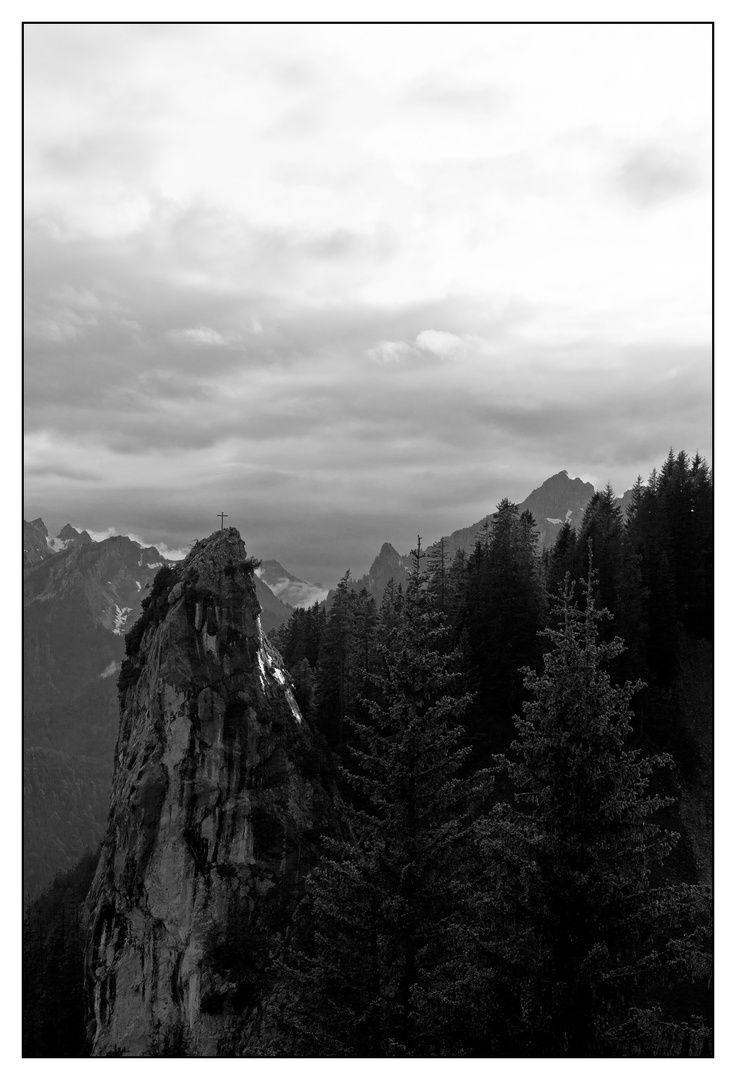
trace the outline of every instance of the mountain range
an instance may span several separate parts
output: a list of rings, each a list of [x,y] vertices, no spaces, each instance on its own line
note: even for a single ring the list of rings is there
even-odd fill
[[[153,547],[144,547],[126,536],[113,536],[98,542],[67,523],[55,538],[50,536],[42,518],[23,524],[24,595],[23,662],[24,731],[24,891],[31,896],[58,871],[74,864],[87,848],[98,844],[107,814],[114,745],[118,727],[117,677],[125,654],[125,634],[141,616],[141,606],[159,569],[176,565]],[[272,594],[264,580],[254,579],[264,632],[275,629],[290,617],[293,609]]]
[[[595,492],[594,486],[578,477],[571,478],[565,469],[549,478],[517,506],[519,514],[530,511],[537,525],[539,551],[552,547],[564,523],[569,522],[576,530],[580,526],[588,503]],[[411,568],[410,555],[401,555],[390,542],[385,542],[366,575],[351,580],[351,586],[356,592],[364,588],[380,604],[386,584],[392,579],[398,584],[405,585]],[[491,524],[496,515],[494,510],[470,526],[458,529],[443,538],[446,559],[450,562],[458,551],[471,552],[478,536],[486,526]],[[615,500],[615,504],[624,512],[630,501],[631,491],[629,490]],[[425,546],[425,551],[430,555],[437,549],[438,541]]]
[[[143,548],[127,537],[115,536],[98,543],[67,524],[57,537],[50,537],[42,520],[24,523],[24,888],[31,895],[57,871],[73,864],[88,847],[97,845],[107,811],[112,760],[118,724],[116,680],[125,651],[124,634],[141,614],[141,601],[165,561],[155,548]]]
[[[550,477],[517,506],[519,514],[529,511],[536,522],[538,534],[538,547],[540,551],[553,546],[564,523],[569,522],[576,530],[581,525],[587,505],[595,492],[594,485],[577,477],[571,479],[565,469]],[[470,527],[452,532],[446,542],[446,550],[451,557],[458,550],[470,551],[478,534],[486,524],[490,524],[495,516],[495,512],[487,515]],[[613,501],[624,513],[632,496],[630,489]]]
[[[24,523],[24,864],[26,897],[30,902],[57,869],[71,868],[28,906],[24,927],[24,1037],[32,1054],[54,1056],[53,1037],[72,1056],[254,1056],[294,1052],[287,1040],[293,1027],[310,1032],[329,1011],[302,993],[316,971],[334,986],[336,942],[347,944],[336,1024],[325,1028],[329,1052],[354,986],[371,988],[381,934],[387,942],[387,991],[394,993],[395,940],[403,934],[404,874],[383,871],[413,864],[415,808],[429,805],[431,825],[446,789],[454,801],[457,782],[414,794],[414,780],[433,773],[415,743],[432,721],[441,653],[423,650],[444,600],[418,588],[375,620],[357,596],[335,609],[299,613],[275,648],[267,632],[300,607],[324,599],[324,588],[299,579],[276,561],[249,557],[238,530],[230,526],[194,543],[183,560],[174,561],[124,535],[97,541],[69,524],[52,538],[41,518]],[[614,591],[611,617],[625,623],[633,599],[649,605],[625,636],[654,689],[629,712],[634,749],[621,756],[638,762],[639,744],[672,755],[679,773],[663,780],[658,826],[681,838],[677,849],[668,841],[651,897],[672,893],[670,881],[687,886],[683,948],[695,943],[698,978],[706,983],[707,919],[692,933],[695,891],[706,904],[712,826],[708,764],[712,717],[708,640],[694,636],[691,597],[708,590],[708,474],[670,456],[657,490],[643,491],[626,535],[642,526],[662,544],[634,591]],[[561,667],[545,656],[545,675],[527,679],[540,709],[525,705],[536,753],[555,786],[565,776],[571,701],[585,687],[602,690],[586,739],[612,727],[601,771],[590,784],[593,812],[582,817],[582,837],[600,825],[605,881],[611,881],[611,823],[595,809],[621,777],[608,764],[622,744],[608,681],[583,680],[563,649]],[[374,819],[382,855],[399,838],[399,862],[376,861],[361,832],[369,816],[359,807],[344,817],[335,775],[346,746],[330,740],[330,692],[344,670],[346,689],[375,680],[381,698],[369,718],[383,740],[370,744],[371,727],[355,723],[359,738],[366,732],[379,782]],[[491,548],[480,548],[477,565],[495,575],[496,591],[484,591],[481,573],[463,573],[459,623],[451,631],[497,673],[505,663],[516,677],[524,638],[515,634],[525,586]],[[539,549],[549,548],[567,522],[579,528],[594,487],[562,470],[517,506],[537,521]],[[500,844],[498,822],[515,825],[490,894],[485,880],[488,850],[476,855],[482,902],[501,896],[517,921],[526,876],[501,888],[511,864],[539,834],[534,815],[523,833],[502,803],[503,816],[482,821],[478,836]],[[478,714],[463,720],[463,745],[455,760],[497,761],[494,711],[504,682],[483,686],[484,671],[468,649],[462,670],[449,669],[485,694]],[[477,803],[447,801],[435,854],[449,866],[447,881],[465,872],[465,818],[477,826]],[[366,574],[350,583],[379,599],[390,579],[405,581],[412,563],[386,541]],[[525,559],[526,574],[539,604],[532,613],[534,637],[543,618],[541,584],[549,584],[552,562]],[[443,538],[444,555],[471,550],[490,515]],[[436,861],[417,861],[426,887],[428,927],[438,926]],[[680,664],[671,679],[661,647],[662,627],[648,619],[665,607],[675,625],[667,644]],[[474,996],[486,975],[488,950],[477,961],[456,969]],[[657,577],[668,553],[694,552],[677,579]],[[622,888],[639,838],[614,829],[622,856]],[[595,639],[586,609],[585,637],[564,639],[589,664]],[[448,759],[444,713],[428,739],[440,763]],[[277,965],[314,941],[318,946],[314,967]],[[574,796],[592,769],[577,756],[570,777]],[[366,616],[348,627],[347,662],[339,625],[346,610]],[[697,998],[686,966],[684,992],[706,1015],[708,988]],[[488,924],[503,947],[519,926]],[[474,1053],[487,1028],[468,1023],[468,1045]],[[448,959],[467,958],[461,935],[450,940]],[[556,710],[561,743],[548,741],[548,715]],[[473,1009],[451,997],[452,1026]],[[390,801],[408,776],[412,779],[409,802]],[[569,965],[569,923],[562,923],[563,969]],[[480,905],[470,904],[468,928],[475,942]],[[571,822],[566,794],[559,820],[564,838]],[[653,942],[663,934],[655,902],[651,915]],[[500,629],[473,617],[475,608],[503,622]],[[521,1009],[513,1001],[509,1026],[515,1040]],[[319,632],[316,669],[304,653]],[[428,674],[418,697],[416,671],[423,663]],[[522,912],[534,932],[539,907]],[[319,697],[309,691],[312,670],[319,674]],[[455,699],[442,697],[438,704],[455,716]],[[369,965],[355,967],[356,940]],[[600,564],[620,568],[620,550]],[[346,705],[346,720],[359,719],[354,704]],[[520,995],[530,980],[525,956]],[[398,932],[385,933],[396,910]],[[331,841],[344,828],[351,843]],[[672,1051],[666,1034],[657,1055]],[[383,717],[395,724],[386,739]],[[600,921],[589,921],[597,943]],[[395,772],[381,772],[385,755]],[[625,510],[629,492],[615,501]],[[456,665],[459,648],[445,658]]]
[[[41,518],[23,524],[24,598],[24,869],[26,894],[34,894],[57,870],[73,865],[87,847],[95,846],[101,836],[107,812],[113,753],[118,724],[117,678],[125,655],[125,634],[141,617],[141,604],[160,568],[178,566],[153,547],[145,547],[126,536],[112,536],[100,541],[68,524],[53,538]],[[561,471],[533,491],[518,509],[531,511],[538,525],[540,549],[552,545],[565,519],[578,527],[594,487]],[[296,577],[275,560],[266,559],[258,566],[254,578],[262,628],[267,634],[289,619],[294,609],[328,599],[327,589]],[[366,574],[351,581],[352,589],[364,588],[380,603],[387,581],[405,582],[412,563],[386,541]],[[477,533],[494,517],[491,512],[475,524],[454,531],[445,541],[446,554],[472,549]]]

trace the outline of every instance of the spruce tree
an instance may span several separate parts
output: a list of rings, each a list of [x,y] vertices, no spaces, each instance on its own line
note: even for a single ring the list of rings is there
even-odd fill
[[[453,692],[457,655],[446,652],[447,624],[431,606],[418,548],[402,605],[384,601],[379,652],[382,670],[375,680],[368,724],[352,723],[362,749],[353,749],[354,769],[345,775],[358,798],[339,802],[342,835],[328,843],[326,853],[311,876],[282,967],[283,981],[266,1014],[258,1052],[341,1056],[426,1055],[464,1052],[472,1042],[472,1017],[477,1014],[489,976],[478,960],[477,928],[472,924],[472,898],[479,863],[473,844],[473,818],[488,778],[463,779],[464,757],[458,720],[467,706],[467,697]]]
[[[543,624],[544,605],[540,561],[536,553],[537,533],[533,518],[528,511],[519,516],[517,506],[505,498],[498,505],[497,512],[487,533],[480,536],[468,563],[463,621],[467,636],[467,651],[478,694],[471,721],[477,749],[482,753],[490,746],[493,750],[506,749],[512,736],[512,716],[522,705],[523,687],[520,669],[524,666],[536,666],[540,657],[537,633]]]
[[[23,1057],[87,1057],[90,1049],[86,1037],[84,966],[86,920],[83,905],[97,866],[99,853],[87,852],[73,869],[58,874],[26,912],[23,925]]]
[[[659,472],[653,471],[646,488],[638,480],[627,516],[626,543],[640,564],[640,593],[639,640],[648,665],[647,680],[663,688],[672,686],[680,665],[688,634],[711,639],[713,630],[713,499],[712,476],[706,463],[697,454],[691,463],[684,451],[676,455],[671,449]]]
[[[535,1055],[593,1056],[620,1053],[666,1053],[679,1040],[680,1052],[703,1052],[706,1025],[699,1019],[668,1018],[660,1013],[677,978],[703,980],[708,965],[704,947],[706,902],[698,888],[657,885],[653,877],[678,839],[660,828],[653,818],[668,801],[650,790],[653,771],[672,765],[667,755],[646,757],[628,747],[631,696],[639,686],[613,684],[606,669],[624,648],[620,640],[600,641],[599,625],[609,614],[596,608],[594,580],[590,566],[580,608],[568,578],[556,606],[557,627],[543,632],[552,644],[540,675],[528,670],[524,684],[530,695],[509,757],[499,757],[499,770],[507,775],[512,787],[512,799],[495,807],[488,822],[482,826],[491,886],[504,900],[496,906],[502,919],[514,914],[517,1015],[525,1017],[517,1052]],[[667,1031],[666,1041],[658,1040],[657,1031]]]
[[[605,607],[615,616],[618,612],[618,591],[622,566],[623,518],[620,508],[615,504],[615,496],[611,485],[607,484],[603,491],[596,491],[587,505],[577,537],[577,557],[579,566],[585,567],[589,551],[592,547],[594,565],[596,569],[597,599],[600,606]]]
[[[354,700],[352,704],[352,714],[354,719],[367,720],[367,712],[364,703],[365,699],[370,692],[370,681],[377,668],[378,609],[374,599],[364,586],[355,598],[354,615],[353,650],[354,684]]]
[[[318,725],[331,748],[342,748],[345,737],[345,717],[351,713],[355,697],[354,633],[355,629],[355,594],[350,588],[350,571],[347,570],[338,584],[321,639],[316,682],[316,711]]]
[[[567,574],[576,579],[578,575],[578,558],[575,529],[569,521],[565,521],[557,536],[555,543],[548,557],[547,564],[546,587],[549,592],[556,596]]]
[[[449,562],[448,554],[449,538],[444,536],[433,546],[429,560],[429,581],[428,586],[434,604],[439,611],[446,613],[448,601],[448,584]]]

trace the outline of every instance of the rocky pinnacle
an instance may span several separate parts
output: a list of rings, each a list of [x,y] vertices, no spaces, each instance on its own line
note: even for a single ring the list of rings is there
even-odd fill
[[[89,1030],[95,1055],[215,1055],[237,1052],[247,1038],[248,1017],[257,1007],[272,938],[298,894],[310,863],[310,841],[324,806],[312,735],[301,716],[283,662],[262,631],[251,563],[237,529],[226,528],[197,543],[183,563],[159,571],[143,614],[126,639],[127,658],[120,675],[120,720],[109,821],[99,866],[88,900],[89,930],[86,965]]]

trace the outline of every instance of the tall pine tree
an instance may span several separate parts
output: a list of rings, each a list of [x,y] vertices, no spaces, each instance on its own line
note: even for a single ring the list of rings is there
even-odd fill
[[[352,751],[356,767],[346,777],[360,798],[342,802],[342,836],[328,844],[326,854],[313,873],[283,964],[284,979],[265,1016],[259,1052],[293,1055],[424,1056],[439,1053],[462,1053],[472,1042],[472,1021],[485,997],[489,975],[478,961],[477,931],[471,922],[478,864],[473,843],[473,821],[487,778],[463,779],[464,751],[458,722],[469,701],[453,691],[457,655],[446,652],[447,624],[431,602],[418,548],[403,603],[384,603],[380,645],[381,673],[376,679],[368,724],[353,724],[362,749]]]
[[[637,685],[614,686],[606,669],[623,647],[620,640],[600,641],[599,624],[609,614],[596,608],[594,579],[590,568],[580,608],[568,578],[556,607],[558,627],[544,632],[552,643],[541,674],[527,673],[525,684],[530,696],[510,757],[500,758],[499,768],[510,777],[513,799],[497,806],[482,829],[491,882],[506,896],[501,912],[513,911],[517,934],[518,1014],[527,1017],[518,1052],[535,1055],[590,1056],[615,1053],[668,1053],[677,1041],[677,1053],[702,1052],[707,1040],[706,1026],[700,1019],[666,1018],[655,1011],[678,978],[707,980],[705,901],[698,888],[656,886],[652,877],[678,839],[657,826],[653,818],[666,802],[649,789],[654,769],[672,764],[666,756],[645,757],[628,747],[630,702]]]

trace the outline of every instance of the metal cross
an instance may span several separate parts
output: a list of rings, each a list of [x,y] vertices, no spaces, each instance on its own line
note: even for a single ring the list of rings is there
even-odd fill
[[[222,513],[221,512],[218,516],[221,518],[221,531],[223,531],[224,527],[224,518],[230,515]]]

